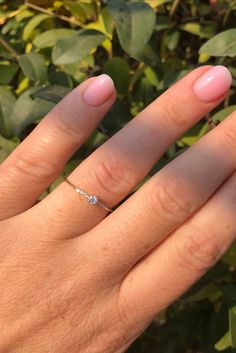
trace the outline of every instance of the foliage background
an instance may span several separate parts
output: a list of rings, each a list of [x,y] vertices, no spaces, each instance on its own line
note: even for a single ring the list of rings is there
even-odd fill
[[[67,175],[89,154],[125,124],[178,79],[197,66],[208,63],[227,65],[231,71],[234,79],[230,94],[216,110],[204,118],[181,138],[173,144],[149,174],[148,178],[176,156],[184,151],[228,115],[236,106],[236,69],[235,65],[236,45],[236,1],[228,0],[187,0],[181,1],[175,0],[119,1],[101,1],[97,0],[69,1],[52,0],[10,1],[0,0],[0,163],[23,140],[46,113],[70,90],[88,77],[105,72],[112,76],[118,91],[117,101],[100,126],[83,147],[68,163],[62,174]],[[236,247],[234,243],[227,253],[189,292],[160,314],[143,334],[129,349],[128,353],[218,352],[236,352]],[[61,175],[42,197],[48,193],[61,182]]]

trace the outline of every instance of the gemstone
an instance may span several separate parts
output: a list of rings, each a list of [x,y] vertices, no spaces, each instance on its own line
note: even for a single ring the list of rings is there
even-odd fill
[[[89,196],[88,201],[88,203],[92,205],[96,205],[98,202],[98,198],[96,196],[92,195],[93,196]]]

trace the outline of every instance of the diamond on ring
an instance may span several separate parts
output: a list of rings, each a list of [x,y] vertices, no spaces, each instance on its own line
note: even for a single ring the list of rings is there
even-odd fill
[[[92,205],[94,205],[98,204],[98,198],[94,195],[92,195],[88,197],[88,203]]]
[[[72,187],[75,191],[75,192],[80,194],[81,196],[85,197],[90,205],[94,205],[98,207],[102,208],[107,211],[110,212],[112,212],[112,210],[105,205],[98,197],[94,195],[90,195],[83,190],[76,186],[72,183],[66,178],[64,178],[66,183]]]

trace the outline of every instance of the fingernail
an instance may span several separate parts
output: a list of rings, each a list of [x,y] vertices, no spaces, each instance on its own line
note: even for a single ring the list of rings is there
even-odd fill
[[[113,81],[109,75],[105,74],[101,74],[103,75],[98,76],[88,85],[83,94],[83,98],[86,103],[92,106],[98,106],[106,102],[106,100],[110,97],[114,90],[114,85]]]
[[[193,90],[196,96],[197,96],[203,101],[207,102],[211,102],[215,100],[227,92],[230,87],[232,83],[232,77],[230,71],[224,66],[219,65],[210,69],[199,78],[195,83],[193,87]]]

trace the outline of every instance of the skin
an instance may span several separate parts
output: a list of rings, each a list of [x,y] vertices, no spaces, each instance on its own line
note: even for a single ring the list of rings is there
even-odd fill
[[[0,259],[0,321],[1,325],[0,352],[9,353],[47,352],[54,353],[122,353],[144,331],[154,317],[184,292],[217,261],[235,239],[236,176],[234,171],[236,164],[236,114],[234,113],[155,175],[113,212],[106,217],[106,211],[90,205],[64,182],[45,199],[35,205],[37,198],[60,173],[69,158],[87,138],[113,104],[116,96],[115,90],[105,103],[98,107],[87,106],[81,96],[92,78],[78,87],[56,106],[0,167],[0,234],[1,238]],[[193,83],[210,67],[202,67],[195,70],[164,93],[114,136],[91,155],[70,175],[69,179],[91,194],[95,193],[110,207],[117,205],[145,176],[154,164],[174,141],[222,101],[223,96],[212,102],[201,102],[192,91]]]

